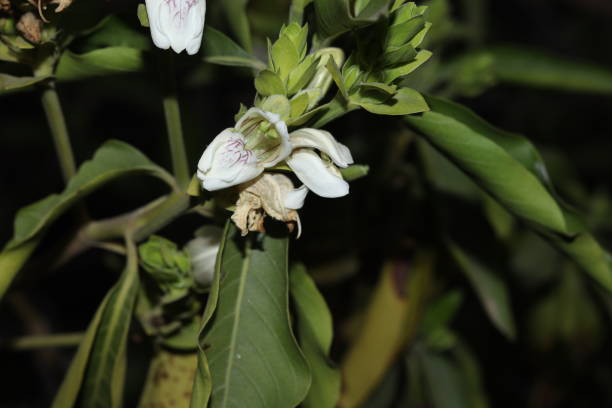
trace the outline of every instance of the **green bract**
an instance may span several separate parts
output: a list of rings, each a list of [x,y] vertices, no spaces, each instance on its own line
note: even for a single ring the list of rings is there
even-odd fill
[[[190,271],[190,265],[189,256],[186,251],[178,250],[176,244],[164,238],[157,236],[152,236],[148,241],[139,247],[139,252],[142,266],[160,286],[163,290],[182,289],[190,287],[193,283]]]

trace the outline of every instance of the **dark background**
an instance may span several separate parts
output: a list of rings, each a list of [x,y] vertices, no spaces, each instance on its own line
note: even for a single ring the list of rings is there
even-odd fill
[[[303,237],[293,245],[295,256],[314,266],[345,256],[355,256],[361,261],[356,281],[370,283],[376,280],[375,269],[386,256],[405,249],[402,239],[406,230],[418,230],[419,207],[397,199],[397,191],[390,179],[381,178],[383,153],[389,144],[388,138],[375,139],[381,128],[392,128],[398,124],[357,112],[328,128],[352,148],[357,161],[374,167],[371,176],[353,184],[351,197],[330,201],[311,195],[302,213]],[[489,324],[474,295],[470,295],[455,324],[477,352],[492,407],[599,407],[612,405],[612,373],[610,366],[609,320],[605,322],[606,335],[602,346],[580,358],[563,348],[536,354],[522,335],[515,343],[510,343]],[[572,159],[576,176],[589,192],[610,193],[612,138],[612,97],[587,95],[500,85],[475,98],[461,100],[489,121],[502,128],[527,135],[543,152],[564,152]],[[169,166],[163,116],[156,86],[156,72],[58,85],[78,162],[88,159],[100,144],[112,137],[133,144],[158,163]],[[53,333],[82,331],[121,268],[121,259],[95,250],[54,271],[42,262],[28,268],[0,309],[0,341],[15,336],[48,331]],[[588,61],[612,68],[612,3],[606,0],[490,0],[485,44],[511,43],[542,49],[573,59]],[[61,190],[63,183],[42,109],[35,91],[0,97],[0,242],[6,242],[12,236],[12,220],[18,208]],[[210,66],[202,75],[194,76],[188,62],[180,65],[182,106],[189,157],[194,166],[207,143],[221,130],[230,125],[240,102],[250,104],[254,93],[250,78],[234,69]],[[15,352],[0,350],[0,407],[42,407],[48,404],[70,361],[71,351]],[[164,191],[162,184],[144,177],[116,182],[90,197],[86,203],[95,218],[113,215],[140,206]],[[195,217],[184,217],[163,233],[182,242],[203,222]],[[324,289],[336,318],[346,312],[347,286]],[[512,296],[519,323],[532,302],[511,280]],[[72,227],[70,214],[55,227],[59,234]],[[128,10],[124,17],[129,20],[132,8],[114,3],[108,6]],[[409,211],[414,221],[398,221],[396,217]],[[334,353],[342,354],[341,338]],[[385,188],[377,185],[381,180],[390,180]],[[373,199],[370,192],[377,187],[379,196]],[[459,17],[465,12],[458,4],[456,12]],[[380,197],[389,205],[380,206]]]

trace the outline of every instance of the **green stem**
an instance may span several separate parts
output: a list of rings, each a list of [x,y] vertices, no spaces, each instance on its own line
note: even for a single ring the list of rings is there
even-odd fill
[[[42,103],[50,128],[64,179],[67,183],[76,172],[76,166],[67,128],[59,98],[53,81],[44,86],[42,94]]]
[[[289,22],[292,23],[294,22],[302,25],[303,21],[304,7],[311,1],[307,0],[293,0],[290,9],[289,18]]]
[[[26,336],[6,341],[2,343],[2,348],[5,348],[15,350],[26,350],[56,347],[74,347],[78,346],[84,337],[84,333],[66,333],[68,334],[41,335]]]
[[[163,91],[163,104],[172,159],[173,172],[180,187],[184,189],[188,186],[190,180],[190,176],[183,134],[179,104],[178,100],[176,82],[174,64],[174,56],[172,52],[160,52],[160,68]]]

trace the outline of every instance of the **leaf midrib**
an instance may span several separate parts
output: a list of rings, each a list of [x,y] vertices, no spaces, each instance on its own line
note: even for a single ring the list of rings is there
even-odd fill
[[[251,249],[249,244],[247,241],[245,251],[245,255],[239,277],[240,281],[239,282],[238,293],[236,297],[236,304],[234,310],[235,319],[233,323],[229,348],[229,357],[227,362],[224,383],[224,389],[223,396],[221,401],[222,407],[226,407],[229,395],[229,384],[231,380],[231,372],[234,361],[235,350],[241,313],[241,309],[246,283],[246,275],[250,266]]]

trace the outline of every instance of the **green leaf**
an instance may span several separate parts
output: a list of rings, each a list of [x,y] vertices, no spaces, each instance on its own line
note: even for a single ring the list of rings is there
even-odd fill
[[[433,110],[420,117],[406,117],[407,121],[426,136],[431,145],[443,154],[515,216],[532,223],[528,224],[574,261],[594,279],[612,292],[612,270],[611,257],[599,244],[576,215],[565,209],[556,201],[552,193],[553,189],[545,165],[535,148],[524,137],[499,130],[489,124],[464,107],[444,100],[428,96],[427,101]]]
[[[8,249],[6,249],[0,253],[0,300],[1,300],[12,282],[25,263],[34,251],[40,242],[40,238],[35,238],[28,241],[26,241],[15,247]]]
[[[292,70],[296,68],[300,61],[300,56],[299,51],[289,37],[285,35],[281,35],[276,42],[275,41],[270,50],[274,69],[285,84]]]
[[[346,89],[343,77],[334,58],[329,58],[329,59],[326,65],[327,69],[331,75],[333,80],[344,98],[347,99],[349,98],[347,89]]]
[[[252,68],[258,71],[262,70],[266,68],[266,64],[257,59],[246,51],[223,33],[207,25],[205,29],[204,38],[204,43],[202,47],[203,51],[204,60],[210,63],[221,65],[245,67]]]
[[[260,235],[255,243],[254,236],[241,239],[236,232],[236,228],[232,225],[223,249],[221,272],[225,275],[220,284],[218,305],[215,314],[205,327],[201,345],[206,350],[213,386],[211,401],[212,407],[279,407],[294,407],[304,399],[310,386],[310,375],[308,365],[298,347],[291,331],[288,308],[288,239]],[[198,405],[204,404],[204,400],[197,400]]]
[[[282,81],[277,74],[269,70],[261,71],[255,79],[255,86],[258,93],[263,96],[280,95],[285,95],[286,93],[285,87]]]
[[[469,406],[464,383],[460,372],[455,364],[444,357],[430,352],[420,352],[418,356],[420,360],[429,390],[429,394],[435,408],[468,408]]]
[[[236,228],[229,219],[226,222],[216,259],[215,270],[213,280],[202,319],[201,328],[199,334],[197,371],[194,380],[193,393],[190,406],[192,408],[207,408],[212,391],[212,379],[203,341],[205,334],[205,329],[216,310],[218,305],[220,289],[221,274],[228,269],[239,267],[240,259],[238,256],[231,257],[225,255],[228,245],[233,244],[232,240],[236,233]]]
[[[27,88],[51,78],[52,77],[47,75],[41,76],[32,76],[18,77],[6,74],[0,73],[0,95],[3,93],[20,89]]]
[[[420,93],[413,89],[409,88],[402,88],[392,97],[387,99],[381,103],[371,103],[370,98],[364,99],[351,95],[351,102],[360,106],[372,113],[383,115],[409,115],[424,112],[429,110],[428,104]]]
[[[246,9],[249,0],[224,0],[221,4],[226,14],[230,26],[244,48],[249,52],[252,50],[252,43],[250,25]]]
[[[437,98],[427,97],[427,101],[433,111],[424,113],[421,117],[410,116],[405,119],[419,131],[424,134],[430,143],[458,166],[509,210],[519,217],[546,227],[561,234],[570,234],[561,208],[543,183],[545,176],[545,167],[541,166],[537,173],[532,172],[526,165],[533,167],[537,162],[521,138],[495,129],[474,115],[469,111],[449,102]],[[519,149],[526,149],[528,156],[514,151]]]
[[[389,4],[389,0],[356,0],[354,7],[354,14],[359,17],[365,17],[370,16],[374,14],[382,9]]]
[[[487,314],[493,323],[504,335],[510,339],[516,338],[516,329],[508,292],[505,283],[498,276],[474,259],[454,243],[449,242],[448,247],[453,257],[460,267],[474,288]]]
[[[414,60],[406,64],[384,70],[384,79],[386,83],[390,83],[403,76],[408,75],[413,72],[430,59],[433,54],[427,50],[422,50],[417,53]]]
[[[89,50],[94,48],[113,47],[127,47],[139,50],[149,50],[151,47],[151,41],[149,37],[143,33],[143,29],[138,31],[132,28],[118,17],[111,15],[103,20],[97,29],[83,39],[85,47]]]
[[[123,382],[126,365],[126,350],[127,336],[138,291],[139,284],[138,271],[138,260],[134,243],[128,240],[128,257],[126,267],[119,282],[108,292],[97,311],[75,356],[53,403],[52,408],[69,408],[75,406],[85,406],[93,408],[113,408],[122,406]]]
[[[289,95],[292,95],[298,92],[307,86],[317,72],[317,65],[318,61],[313,53],[302,61],[289,75],[287,85]]]
[[[493,72],[499,81],[535,87],[601,94],[612,94],[612,69],[585,62],[576,61],[534,50],[510,46],[492,48],[483,52],[493,59]]]
[[[318,31],[323,38],[328,37],[332,37],[344,33],[348,31],[374,23],[376,21],[375,17],[369,14],[372,10],[368,10],[368,14],[362,13],[357,19],[352,12],[349,0],[314,0]]]
[[[31,239],[61,215],[75,203],[79,201],[92,192],[110,181],[126,175],[145,173],[161,178],[172,185],[174,180],[165,170],[156,165],[136,149],[125,143],[115,140],[111,140],[103,145],[96,153],[92,160],[84,163],[63,192],[59,194],[52,195],[38,202],[21,209],[18,213],[15,222],[13,239],[8,243],[6,249],[12,249]]]
[[[57,78],[62,81],[78,80],[91,77],[129,73],[143,70],[145,64],[143,51],[134,48],[121,46],[113,46],[99,49],[82,54],[76,54],[69,51],[63,53],[58,65],[56,73]]]
[[[306,398],[301,405],[306,408],[332,408],[336,406],[340,393],[340,372],[330,363],[329,354],[333,337],[333,330],[332,317],[324,299],[312,279],[307,273],[303,265],[297,265],[291,269],[291,294],[295,302],[300,344],[311,369],[312,375],[312,384]]]

